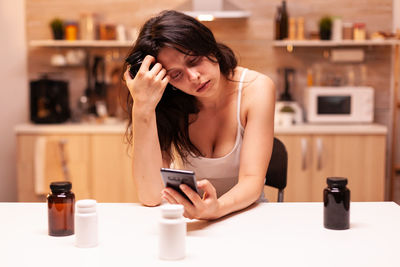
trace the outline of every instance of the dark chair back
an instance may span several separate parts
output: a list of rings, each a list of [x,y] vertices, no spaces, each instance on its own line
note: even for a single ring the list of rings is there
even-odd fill
[[[283,202],[283,198],[284,190],[287,184],[287,175],[288,157],[286,148],[284,144],[278,139],[274,137],[272,153],[267,172],[266,176],[265,185],[273,187],[278,189],[278,202]]]

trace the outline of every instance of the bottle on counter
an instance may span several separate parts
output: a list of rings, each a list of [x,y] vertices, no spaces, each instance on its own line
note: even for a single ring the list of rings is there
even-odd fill
[[[71,192],[72,186],[70,182],[64,181],[66,182],[52,182],[50,185],[51,193],[47,195],[48,213],[48,234],[51,236],[66,236],[74,234],[74,212],[75,196],[73,192]]]
[[[278,6],[277,9],[275,16],[275,40],[281,40],[280,26],[282,13],[281,6]]]
[[[304,17],[299,17],[297,20],[297,40],[303,40],[305,39],[304,26]]]
[[[288,24],[289,16],[287,11],[286,2],[285,0],[282,1],[281,13],[280,30],[280,38],[281,40],[289,38],[288,37],[288,30],[289,26]]]
[[[178,260],[184,258],[185,256],[186,223],[183,217],[184,208],[183,205],[175,204],[166,204],[161,206],[161,218],[159,222],[159,258],[165,260]]]
[[[327,177],[327,188],[325,188],[323,192],[324,208],[324,227],[328,229],[338,230],[342,230],[349,229],[350,225],[350,190],[346,186],[348,182],[347,178],[339,177]]]
[[[90,199],[78,200],[76,204],[75,225],[75,246],[85,248],[94,247],[98,245],[98,220],[96,208],[96,204],[97,204],[96,200]]]
[[[288,39],[291,40],[295,40],[296,38],[296,19],[292,17],[290,19],[289,17],[289,22]]]

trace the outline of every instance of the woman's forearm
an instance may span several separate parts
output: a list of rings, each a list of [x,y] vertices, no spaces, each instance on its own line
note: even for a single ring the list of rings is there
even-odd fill
[[[243,179],[237,184],[229,191],[218,199],[219,205],[218,218],[239,210],[243,209],[249,206],[259,199],[263,189],[263,181],[258,177],[247,177]]]
[[[161,204],[161,191],[163,187],[160,175],[160,169],[162,166],[162,156],[158,136],[156,122],[155,110],[148,110],[134,105],[132,112],[133,153],[133,176],[138,192],[138,196],[141,203],[148,206],[153,206]]]

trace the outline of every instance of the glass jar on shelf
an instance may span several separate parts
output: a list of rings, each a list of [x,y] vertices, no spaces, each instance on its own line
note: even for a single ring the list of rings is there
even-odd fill
[[[353,38],[353,23],[348,22],[344,22],[346,23],[343,23],[343,39],[346,40],[352,40]]]
[[[71,41],[77,40],[78,31],[78,27],[77,22],[73,21],[67,21],[65,24],[65,39]]]
[[[366,27],[365,23],[356,23],[354,24],[353,35],[353,39],[356,41],[362,41],[366,39]]]

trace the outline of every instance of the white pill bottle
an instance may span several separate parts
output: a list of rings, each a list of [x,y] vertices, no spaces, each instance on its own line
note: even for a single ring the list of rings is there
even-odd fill
[[[85,200],[80,200],[76,202],[75,225],[75,246],[85,248],[94,247],[98,245],[98,217],[96,208],[96,204],[97,204],[96,200],[90,199],[83,199]]]
[[[183,205],[173,204],[165,204],[160,207],[161,209],[161,217],[159,223],[159,258],[163,260],[177,260],[185,258],[186,246],[186,222],[183,216],[184,209]]]

